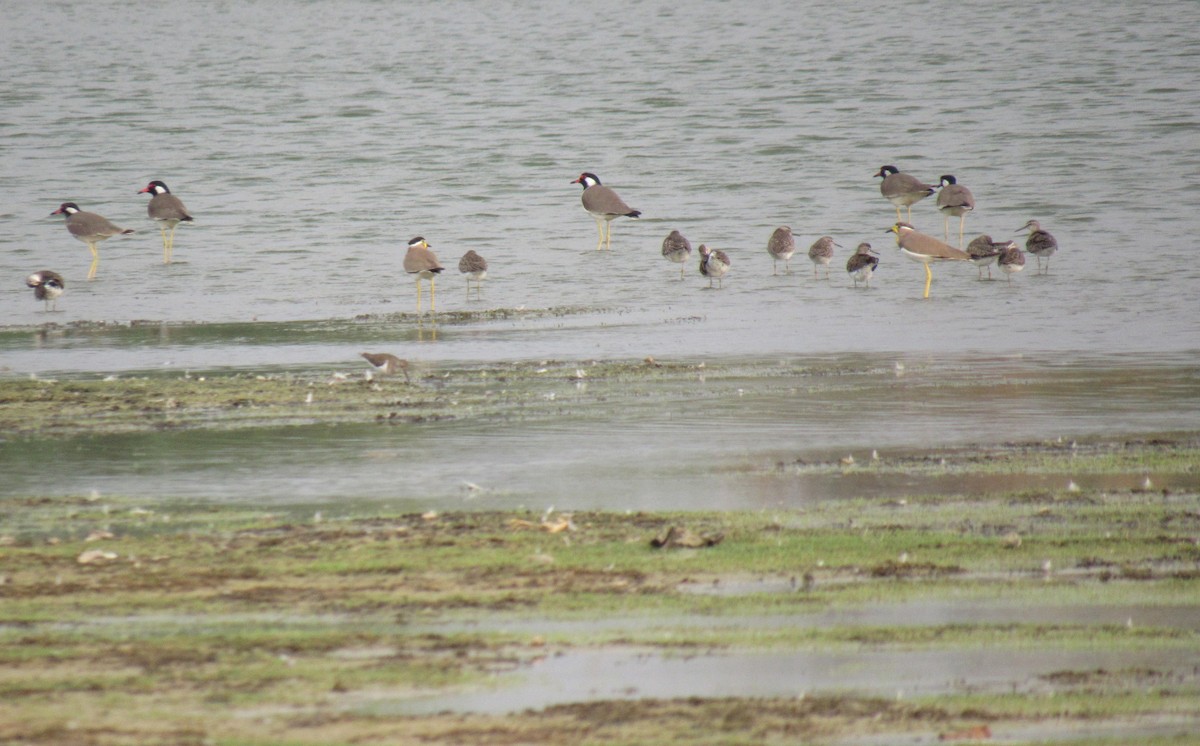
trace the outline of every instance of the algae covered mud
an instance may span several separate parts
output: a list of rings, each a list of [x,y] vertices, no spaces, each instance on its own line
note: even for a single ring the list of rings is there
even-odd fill
[[[215,325],[77,325],[0,332],[0,347],[25,350],[30,339],[70,355],[111,347],[198,362],[100,373],[80,367],[0,378],[0,741],[30,744],[1188,742],[1200,728],[1200,368],[1187,356],[821,354],[783,358],[512,359],[486,362],[436,355],[450,336],[576,323],[576,311],[442,319],[436,344],[414,347],[409,378],[379,376],[356,356],[391,332],[419,345],[434,330],[393,320]],[[232,338],[247,338],[259,363],[216,364]]]

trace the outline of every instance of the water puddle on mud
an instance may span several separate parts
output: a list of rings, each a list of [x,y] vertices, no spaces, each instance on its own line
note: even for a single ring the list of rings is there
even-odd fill
[[[1055,690],[1052,674],[1067,671],[1150,669],[1195,678],[1200,664],[1200,650],[1117,652],[990,649],[986,650],[825,653],[768,651],[691,655],[641,650],[611,649],[569,652],[540,659],[520,672],[497,675],[494,687],[453,693],[345,703],[354,709],[383,714],[427,714],[447,711],[504,714],[587,700],[704,697],[795,697],[818,693],[840,693],[904,698],[970,691],[1048,694]]]

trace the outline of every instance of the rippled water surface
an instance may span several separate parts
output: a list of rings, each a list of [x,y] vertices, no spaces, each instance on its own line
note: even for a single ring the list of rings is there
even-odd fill
[[[688,463],[760,462],[795,450],[1195,428],[1195,352],[1200,346],[1193,239],[1200,231],[1199,202],[1200,5],[1046,2],[1030,8],[971,1],[950,17],[929,3],[617,3],[603,15],[587,4],[453,1],[435,4],[246,1],[237,3],[2,3],[0,106],[0,279],[0,367],[6,375],[87,376],[220,368],[359,371],[361,349],[388,350],[428,365],[544,359],[832,359],[871,369],[914,358],[962,384],[1006,355],[1025,373],[1065,365],[1101,372],[1103,398],[1080,381],[1018,401],[997,395],[978,408],[951,395],[910,399],[876,383],[854,393],[857,377],[821,392],[824,410],[780,383],[743,399],[726,389],[668,391],[644,406],[594,407],[573,423],[446,425],[412,438],[367,427],[156,436],[21,446],[71,463],[60,484],[32,483],[22,489],[154,491],[323,499],[332,495],[451,496],[463,480],[508,483],[516,501],[585,479],[588,505],[618,493],[634,504],[674,503],[700,475]],[[871,175],[890,162],[929,181],[951,172],[976,193],[967,233],[1008,237],[1029,218],[1040,219],[1062,245],[1046,275],[1031,265],[1012,281],[980,281],[971,266],[938,266],[931,299],[921,301],[922,269],[898,255],[885,229],[895,217]],[[613,252],[595,252],[595,228],[571,182],[583,170],[595,171],[644,215],[615,222]],[[436,296],[444,319],[414,317],[414,284],[401,270],[404,244],[417,233],[428,238],[448,268]],[[89,252],[49,213],[67,199],[138,231],[102,244],[98,279],[85,281]],[[658,252],[671,229],[729,252],[734,265],[721,290],[709,290],[691,261],[684,279]],[[177,233],[174,264],[162,265],[160,240],[137,190],[154,178],[166,180],[197,218]],[[854,290],[842,268],[851,248],[865,239],[881,249],[883,261],[871,290]],[[61,271],[69,284],[56,313],[45,313],[21,280],[42,267]],[[789,275],[772,276],[766,238],[786,222],[801,246]],[[455,265],[468,248],[492,262],[481,300],[469,300]],[[831,279],[814,279],[804,249],[822,233],[839,240]],[[1166,393],[1105,378],[1104,370],[1137,368],[1143,361],[1172,382]],[[654,476],[639,487],[613,478],[611,460],[632,453],[639,459]],[[929,199],[914,208],[917,227],[938,235],[942,220]],[[562,307],[566,313],[494,319],[489,312]],[[250,446],[262,462],[242,475],[235,467]],[[540,471],[522,470],[532,451],[546,454]],[[706,504],[728,504],[721,488]]]
[[[619,3],[602,15],[586,4],[453,1],[435,4],[246,1],[238,3],[3,3],[0,97],[1,318],[8,324],[138,319],[212,322],[335,318],[413,310],[413,284],[400,268],[405,242],[418,233],[428,238],[449,269],[440,284],[439,307],[447,310],[584,305],[630,313],[617,330],[605,316],[588,317],[568,334],[496,345],[485,335],[458,335],[420,353],[430,358],[669,354],[744,355],[859,350],[1194,350],[1200,343],[1193,289],[1200,274],[1192,245],[1200,224],[1200,152],[1195,142],[1200,108],[1200,5],[1046,2],[1032,9],[987,2],[960,3],[952,16],[927,3]],[[871,175],[886,162],[933,182],[948,172],[973,189],[979,205],[966,230],[1006,238],[1031,217],[1056,234],[1061,246],[1047,277],[1028,269],[1012,282],[979,282],[972,266],[938,266],[931,301],[919,301],[923,271],[897,254],[885,229],[895,217]],[[595,228],[570,180],[592,170],[644,213],[641,221],[617,220],[612,254],[594,252]],[[658,251],[670,229],[727,251],[734,265],[722,291],[709,293],[691,261],[684,282]],[[67,199],[139,232],[102,243],[98,280],[85,282],[89,253],[49,213]],[[173,265],[162,266],[160,238],[136,192],[152,178],[164,179],[192,210],[197,224],[179,228]],[[231,364],[268,365],[277,356],[332,363],[358,352],[332,342],[291,350],[231,337],[209,354]],[[156,361],[63,358],[51,348],[3,350],[4,364],[19,372],[150,367]],[[851,248],[864,239],[882,249],[883,262],[870,292],[853,292],[842,268]],[[44,315],[21,278],[43,267],[63,272],[69,285],[56,314]],[[791,276],[772,276],[765,241],[779,224],[791,224],[800,245]],[[467,301],[455,264],[468,248],[492,263],[482,301]],[[822,233],[839,240],[831,281],[813,281],[805,250]],[[913,210],[917,227],[938,235],[943,223],[930,198]]]

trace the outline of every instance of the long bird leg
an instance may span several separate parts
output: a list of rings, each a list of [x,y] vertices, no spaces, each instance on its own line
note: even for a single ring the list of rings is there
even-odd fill
[[[925,263],[924,266],[926,274],[926,280],[924,289],[924,293],[923,297],[927,299],[929,296],[930,287],[932,278],[932,275],[930,267],[928,263]]]
[[[90,281],[95,278],[98,266],[99,256],[95,243],[89,241],[88,246],[91,252],[93,259],[88,272],[87,279]]]

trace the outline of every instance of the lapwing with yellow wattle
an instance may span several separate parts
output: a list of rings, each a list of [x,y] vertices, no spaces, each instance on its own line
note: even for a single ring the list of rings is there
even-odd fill
[[[917,231],[910,223],[898,222],[887,231],[895,234],[901,253],[912,260],[923,264],[926,275],[923,297],[928,299],[932,276],[930,265],[935,262],[952,261],[967,261],[971,258],[967,253],[931,236]]]
[[[408,243],[407,252],[403,261],[404,270],[415,277],[417,293],[417,314],[422,312],[421,300],[421,280],[428,280],[430,285],[430,312],[434,313],[436,309],[435,280],[437,275],[444,270],[425,238],[419,236],[411,239]]]

